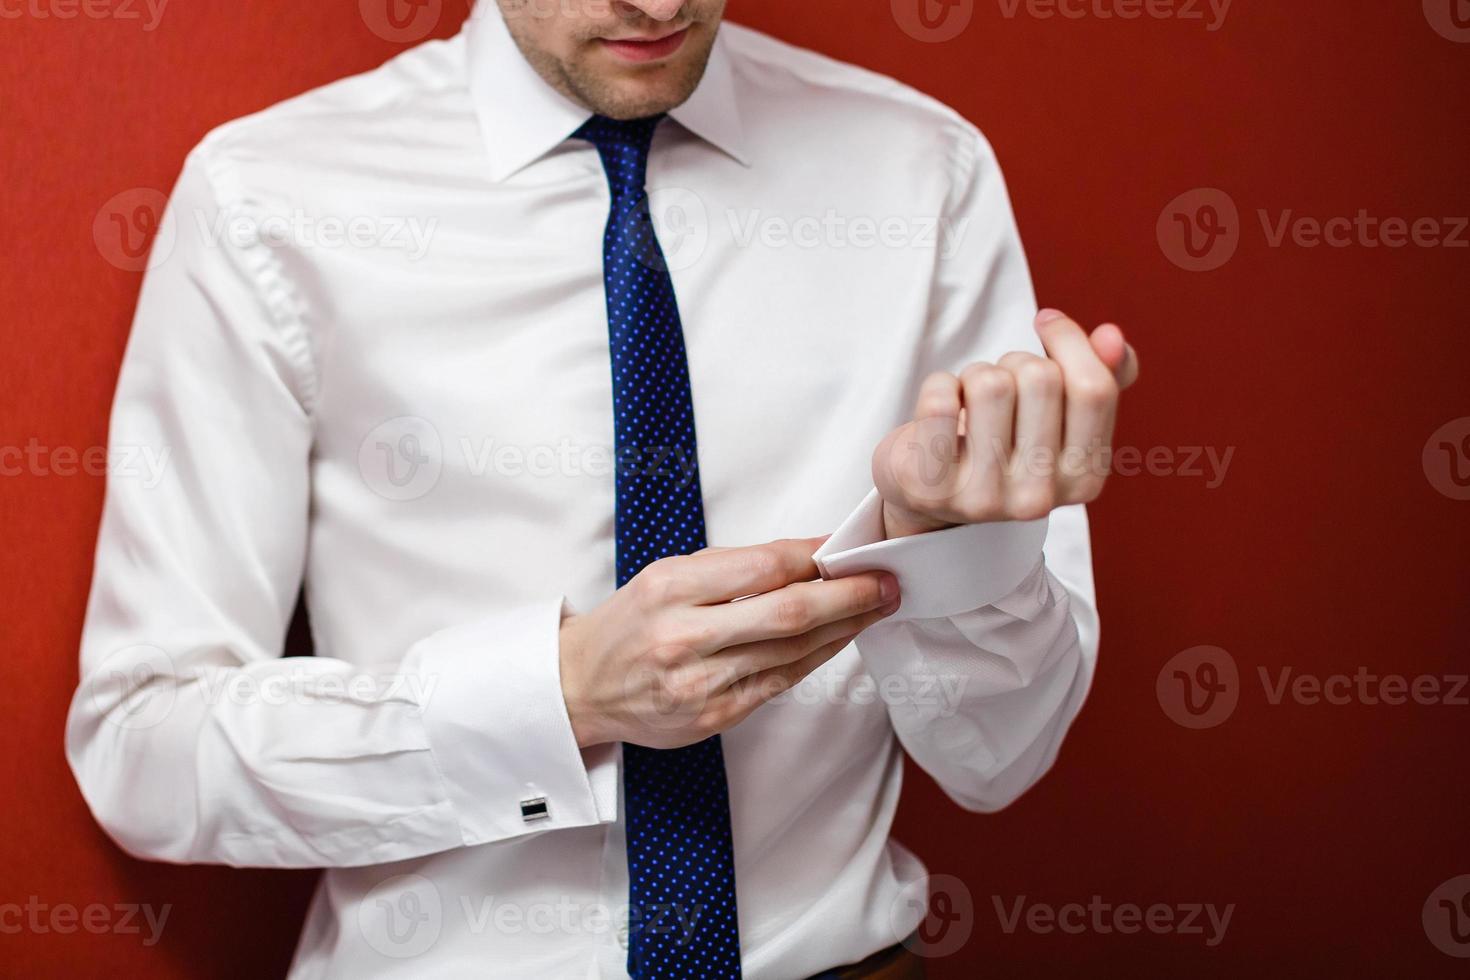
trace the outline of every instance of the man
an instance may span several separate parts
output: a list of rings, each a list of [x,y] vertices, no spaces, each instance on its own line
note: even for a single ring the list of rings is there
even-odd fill
[[[186,160],[142,294],[113,409],[113,443],[167,447],[170,467],[158,486],[109,483],[67,746],[72,767],[98,820],[129,854],[165,861],[326,868],[293,963],[293,977],[803,977],[919,975],[904,941],[924,916],[924,870],[889,837],[905,749],[961,805],[980,812],[1008,805],[1049,767],[1091,681],[1098,635],[1083,507],[1099,490],[1119,392],[1137,368],[1116,326],[1092,332],[1036,306],[999,171],[980,133],[950,110],[889,80],[721,23],[723,0],[642,0],[557,4],[505,0],[476,12],[461,34],[215,131]],[[304,583],[316,657],[281,658],[283,634]]]

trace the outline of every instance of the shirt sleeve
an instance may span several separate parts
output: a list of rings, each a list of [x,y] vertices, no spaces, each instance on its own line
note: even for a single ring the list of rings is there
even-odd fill
[[[80,653],[81,679],[68,716],[65,752],[88,805],[109,836],[135,857],[275,868],[376,864],[543,831],[611,822],[616,816],[616,747],[577,748],[560,688],[558,635],[564,597],[503,609],[488,597],[485,617],[423,637],[392,663],[366,666],[326,657],[282,657],[284,635],[301,585],[308,526],[314,377],[308,340],[285,295],[270,245],[208,234],[238,216],[204,148],[191,153],[163,217],[151,269],[146,273],[113,404],[109,438],[112,451],[146,452],[164,463],[146,478],[109,475]]]
[[[895,731],[908,753],[959,804],[973,810],[994,811],[1014,801],[1049,769],[1090,687],[1099,637],[1086,510],[1082,506],[1061,507],[1044,520],[962,526],[884,541],[881,498],[874,489],[814,556],[824,579],[879,569],[896,575],[904,598],[897,613],[859,635],[856,644],[886,703]],[[954,153],[960,163],[946,217],[956,234],[954,251],[936,264],[922,361],[926,370],[959,370],[975,360],[994,361],[1012,349],[1044,353],[1033,326],[1037,306],[1005,186],[990,146],[970,128]]]

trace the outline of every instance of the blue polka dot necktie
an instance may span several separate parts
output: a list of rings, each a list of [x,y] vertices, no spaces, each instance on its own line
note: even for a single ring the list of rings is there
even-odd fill
[[[706,545],[693,407],[686,353],[673,285],[650,218],[645,182],[649,148],[662,115],[623,122],[595,115],[572,135],[595,144],[611,190],[611,209],[604,236],[604,275],[608,316],[616,447],[616,576],[619,589],[648,564],[664,556],[693,553]],[[717,736],[679,749],[660,750],[624,743],[623,772],[630,896],[628,970],[632,978],[740,978],[741,971],[728,791],[721,742]]]

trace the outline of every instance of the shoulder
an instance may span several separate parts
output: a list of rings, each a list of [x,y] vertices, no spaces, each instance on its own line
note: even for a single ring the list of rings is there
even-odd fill
[[[184,169],[201,171],[224,199],[274,187],[287,195],[294,180],[315,187],[338,172],[400,155],[435,126],[474,125],[467,87],[463,37],[423,43],[368,71],[332,82],[213,128],[190,152]]]
[[[741,25],[728,23],[722,27],[745,111],[747,102],[754,126],[785,130],[771,134],[777,139],[800,132],[805,145],[817,140],[832,145],[834,154],[850,156],[870,150],[869,160],[895,159],[906,165],[943,163],[956,172],[994,165],[994,152],[981,130],[949,105],[889,76],[794,45]]]

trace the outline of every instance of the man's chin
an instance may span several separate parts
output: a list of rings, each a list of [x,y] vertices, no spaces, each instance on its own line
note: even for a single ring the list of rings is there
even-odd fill
[[[636,86],[600,87],[597,91],[581,93],[581,100],[596,113],[614,119],[624,120],[640,118],[666,112],[684,102],[688,97],[686,93],[651,90]]]
[[[629,70],[626,66],[618,65],[590,73],[577,88],[582,101],[598,113],[616,119],[634,119],[668,111],[684,103],[693,93],[704,73],[705,62],[702,58],[698,63],[675,63],[640,69]]]

